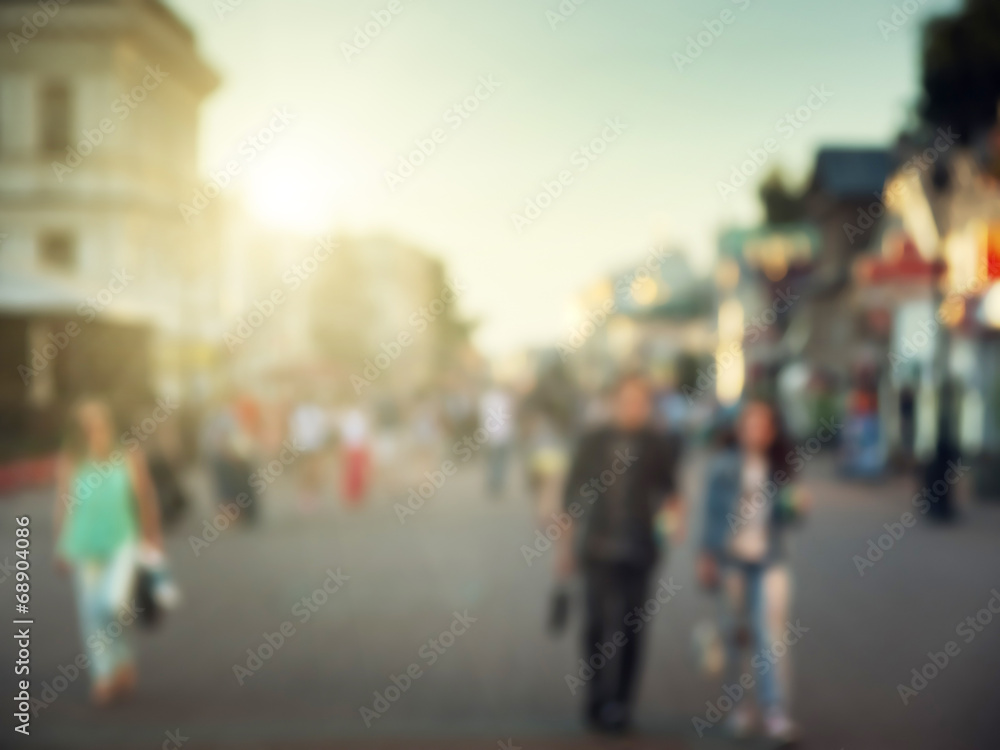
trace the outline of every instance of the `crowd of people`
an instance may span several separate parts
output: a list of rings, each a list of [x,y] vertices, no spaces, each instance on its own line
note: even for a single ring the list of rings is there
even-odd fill
[[[562,537],[554,574],[559,588],[578,575],[583,581],[584,659],[590,662],[623,625],[628,615],[648,600],[653,573],[665,563],[670,545],[683,542],[690,519],[678,471],[686,440],[687,406],[674,389],[655,389],[643,374],[627,373],[605,392],[585,399],[556,367],[522,392],[496,381],[473,393],[426,394],[405,406],[392,401],[331,407],[317,395],[286,407],[278,419],[249,396],[220,400],[202,421],[199,443],[219,504],[237,503],[246,524],[258,521],[261,501],[279,502],[268,487],[287,470],[298,511],[308,514],[333,498],[352,508],[364,503],[376,486],[390,496],[439,462],[443,446],[472,437],[483,458],[484,495],[495,502],[518,497],[512,488],[523,487],[539,524],[558,512],[572,519],[573,530]],[[700,509],[697,568],[698,584],[718,600],[715,644],[724,653],[724,679],[738,682],[748,656],[769,646],[787,615],[790,585],[785,547],[786,532],[801,518],[807,499],[794,480],[779,411],[768,401],[753,399],[717,417]],[[117,446],[111,409],[100,399],[88,399],[73,411],[61,464],[56,519],[58,564],[74,576],[83,644],[115,618],[127,599],[140,547],[162,550],[161,518],[177,514],[156,498],[181,489],[168,463]],[[621,644],[611,666],[599,671],[588,684],[584,716],[589,727],[602,732],[621,732],[629,726],[642,653],[640,631]],[[774,738],[790,739],[796,731],[788,710],[787,662],[781,669],[757,668],[755,688],[765,733]],[[135,673],[127,638],[120,638],[113,649],[92,649],[93,700],[102,705],[133,688]],[[752,730],[753,718],[742,703],[727,718],[728,729],[740,736]],[[511,475],[515,465],[524,471],[519,482]],[[148,466],[158,464],[158,479]]]

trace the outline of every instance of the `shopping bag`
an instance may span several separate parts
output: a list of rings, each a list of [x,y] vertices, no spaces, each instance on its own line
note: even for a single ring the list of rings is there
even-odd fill
[[[175,608],[179,602],[179,592],[169,572],[164,555],[159,549],[146,545],[139,550],[135,584],[136,588],[135,597],[141,626],[152,627],[159,625],[167,612]]]

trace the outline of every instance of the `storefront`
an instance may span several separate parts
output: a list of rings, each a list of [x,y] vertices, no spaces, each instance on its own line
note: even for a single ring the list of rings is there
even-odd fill
[[[98,314],[72,289],[61,285],[21,280],[16,293],[8,289],[3,296],[5,303],[0,309],[0,419],[7,428],[6,434],[19,436],[0,446],[0,462],[49,453],[58,448],[66,415],[73,402],[85,395],[99,395],[109,400],[121,419],[131,418],[139,405],[151,402],[153,397],[151,356],[152,329],[144,318],[105,311]],[[12,285],[13,276],[3,281]]]

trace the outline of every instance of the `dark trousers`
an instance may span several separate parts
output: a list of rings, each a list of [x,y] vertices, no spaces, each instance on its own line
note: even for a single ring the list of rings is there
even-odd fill
[[[648,597],[649,568],[610,563],[591,563],[585,565],[584,572],[586,591],[586,624],[584,630],[583,658],[594,670],[594,675],[588,683],[587,712],[589,717],[596,718],[604,704],[616,702],[627,708],[632,700],[638,669],[641,629],[637,634],[632,626],[638,618],[625,618],[636,609],[644,606]],[[604,655],[610,651],[608,643],[616,649],[609,659]]]

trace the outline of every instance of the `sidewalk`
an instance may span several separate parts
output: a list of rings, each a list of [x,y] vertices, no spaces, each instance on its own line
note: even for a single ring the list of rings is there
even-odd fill
[[[690,635],[695,624],[713,613],[712,601],[693,582],[704,455],[693,452],[685,463],[684,487],[693,504],[688,541],[672,549],[657,576],[672,577],[683,589],[651,622],[635,721],[648,737],[617,744],[590,741],[579,731],[579,695],[571,695],[564,678],[578,659],[578,613],[573,615],[570,632],[554,639],[544,632],[553,563],[549,552],[529,568],[519,548],[533,539],[536,527],[528,498],[517,485],[500,501],[484,497],[481,468],[470,463],[402,524],[392,509],[399,496],[376,495],[360,508],[349,509],[332,500],[315,514],[301,515],[285,479],[266,492],[259,526],[233,525],[196,556],[189,542],[215,507],[200,493],[195,512],[167,537],[168,554],[183,595],[182,607],[157,630],[139,638],[140,689],[131,704],[99,714],[87,706],[86,686],[78,680],[39,718],[33,732],[46,748],[77,747],[130,750],[158,746],[165,730],[177,727],[192,740],[188,748],[417,748],[491,750],[509,738],[522,750],[550,747],[726,747],[715,738],[695,741],[691,721],[720,696],[719,680],[702,675],[694,665]],[[922,523],[908,530],[861,576],[853,560],[911,507],[905,484],[855,485],[820,477],[808,479],[816,500],[811,517],[794,539],[792,558],[795,578],[791,617],[811,629],[791,655],[795,712],[810,748],[979,749],[998,735],[1000,719],[990,706],[1000,668],[1000,648],[992,628],[977,637],[909,706],[901,703],[896,686],[954,635],[957,622],[982,608],[1000,572],[1000,508],[974,503],[957,526],[941,528]],[[13,529],[12,516],[28,511],[33,517],[33,673],[39,684],[52,681],[80,650],[68,582],[50,570],[49,499],[42,493],[26,493],[0,507],[0,528]],[[441,631],[453,612],[467,610],[479,621],[386,715],[367,730],[358,711],[419,655],[420,644]],[[287,618],[295,623],[296,635],[244,685],[237,685],[232,668]],[[352,578],[305,624],[291,615],[296,604],[338,566]],[[0,561],[13,554],[13,538],[0,535]]]

